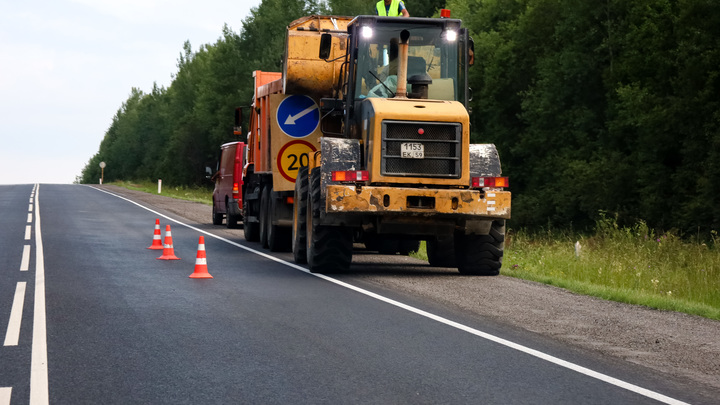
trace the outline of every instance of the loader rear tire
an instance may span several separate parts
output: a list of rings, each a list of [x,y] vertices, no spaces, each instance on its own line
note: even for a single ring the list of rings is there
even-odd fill
[[[505,228],[505,220],[494,220],[489,235],[455,235],[455,249],[458,271],[462,274],[470,275],[493,276],[498,275],[501,267],[504,250]]]

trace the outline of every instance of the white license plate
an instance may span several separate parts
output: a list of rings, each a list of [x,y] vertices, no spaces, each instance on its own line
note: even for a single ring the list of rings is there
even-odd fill
[[[421,143],[401,143],[401,158],[420,159],[424,159],[424,145]]]

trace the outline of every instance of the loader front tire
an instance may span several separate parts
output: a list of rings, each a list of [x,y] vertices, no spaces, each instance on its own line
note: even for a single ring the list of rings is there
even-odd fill
[[[320,187],[320,168],[315,168],[310,175],[309,186],[309,195],[307,207],[306,240],[307,249],[306,256],[310,271],[314,273],[335,273],[349,270],[352,259],[352,247],[353,237],[352,230],[343,226],[328,226],[319,224],[320,216],[321,192]]]

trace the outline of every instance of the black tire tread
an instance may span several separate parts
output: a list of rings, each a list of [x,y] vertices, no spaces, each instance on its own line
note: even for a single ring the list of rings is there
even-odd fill
[[[215,203],[213,203],[212,216],[212,224],[215,225],[222,225],[223,219],[223,214],[216,213],[217,209]]]
[[[462,274],[473,275],[491,276],[498,275],[502,264],[502,260],[504,252],[505,224],[505,220],[494,220],[489,235],[455,235],[455,248],[458,271]]]
[[[253,242],[257,242],[259,239],[259,223],[255,222],[250,222],[246,220],[243,227],[244,236],[247,241]],[[243,212],[245,220],[252,215],[256,216],[259,214],[255,212],[251,212],[251,204],[246,198],[243,203]]]
[[[312,240],[308,243],[309,247],[307,254],[308,263],[310,271],[314,273],[331,273],[348,271],[352,260],[352,230],[341,226],[324,226],[318,224],[320,215],[319,205],[321,201],[320,178],[320,169],[315,169],[310,173],[309,188],[309,196],[311,213],[313,217],[311,233]]]

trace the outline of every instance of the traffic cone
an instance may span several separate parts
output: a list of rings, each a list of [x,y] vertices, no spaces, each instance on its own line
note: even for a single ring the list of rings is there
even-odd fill
[[[206,279],[212,279],[213,277],[208,273],[206,256],[205,247],[204,236],[200,236],[195,267],[194,269],[194,273],[189,276],[189,278]]]
[[[171,229],[170,225],[166,225],[165,239],[164,241],[163,252],[161,256],[156,259],[163,260],[180,260],[180,258],[176,257],[174,253],[174,249],[172,240]]]
[[[152,244],[146,249],[157,250],[163,249],[163,246],[161,238],[160,222],[159,219],[156,219],[153,238]]]

